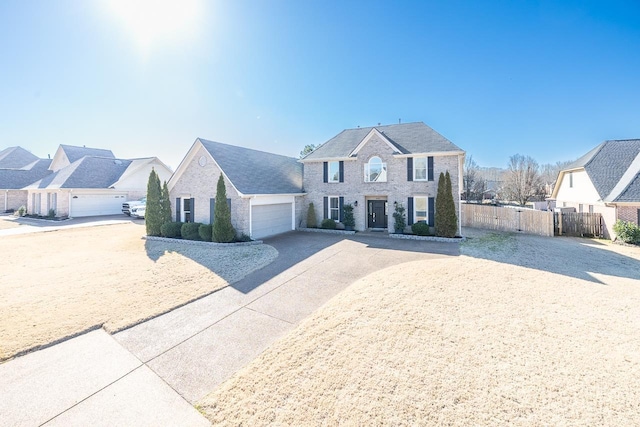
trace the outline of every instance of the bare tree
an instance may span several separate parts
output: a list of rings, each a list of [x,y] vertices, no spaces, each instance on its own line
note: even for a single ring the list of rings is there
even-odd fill
[[[504,190],[509,198],[516,201],[523,206],[532,198],[541,194],[541,178],[538,163],[531,157],[517,154],[510,157],[507,171],[505,177]]]
[[[471,155],[466,158],[464,166],[463,179],[463,196],[466,201],[472,200],[473,196],[474,188],[476,181],[478,173],[478,166]]]
[[[545,191],[545,195],[550,196],[552,193],[558,176],[560,171],[564,169],[574,161],[559,161],[554,164],[543,164],[540,168],[541,181]]]

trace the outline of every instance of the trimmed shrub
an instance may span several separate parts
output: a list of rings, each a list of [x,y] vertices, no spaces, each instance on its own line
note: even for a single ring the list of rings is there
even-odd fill
[[[161,227],[163,223],[161,208],[161,196],[162,190],[159,177],[153,168],[149,176],[147,187],[147,196],[145,218],[146,231],[148,236],[157,236],[161,235]]]
[[[336,229],[336,224],[335,220],[331,219],[324,219],[321,224],[321,228],[326,229]]]
[[[351,229],[355,226],[355,220],[353,212],[353,205],[349,204],[344,204],[343,209],[343,221],[342,221],[345,226]]]
[[[632,222],[629,222],[621,220],[617,220],[613,227],[613,231],[615,232],[618,239],[626,243],[633,244],[640,244],[640,227]]]
[[[314,205],[313,203],[310,203],[308,208],[307,215],[307,227],[310,228],[317,228],[317,220]]]
[[[195,222],[184,223],[181,227],[181,237],[186,240],[200,240],[199,227],[203,224]]]
[[[430,234],[430,229],[429,225],[425,222],[424,221],[420,221],[418,222],[413,224],[411,227],[413,233],[419,236],[429,236]]]
[[[27,208],[23,205],[24,206],[20,206],[17,211],[17,216],[22,217],[26,215],[27,213]]]
[[[181,230],[183,223],[181,222],[169,222],[161,225],[161,236],[171,238],[181,238]]]
[[[215,200],[218,201],[215,205],[214,214],[213,236],[212,241],[220,243],[230,243],[234,241],[235,235],[235,231],[231,223],[230,210],[226,202],[227,198],[225,185],[223,176],[221,173],[218,182]]]
[[[55,218],[55,210],[53,209],[49,209],[47,216],[47,218],[51,219]]]
[[[199,227],[198,232],[201,240],[210,242],[212,238],[212,225],[206,224],[201,224]]]
[[[393,217],[395,221],[394,225],[394,229],[396,233],[403,233],[406,225],[405,211],[406,209],[400,203],[396,203],[394,212]]]

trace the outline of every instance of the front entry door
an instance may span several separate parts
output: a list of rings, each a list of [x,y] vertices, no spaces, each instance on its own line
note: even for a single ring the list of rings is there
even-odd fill
[[[386,201],[382,200],[373,200],[368,202],[368,228],[387,228]]]

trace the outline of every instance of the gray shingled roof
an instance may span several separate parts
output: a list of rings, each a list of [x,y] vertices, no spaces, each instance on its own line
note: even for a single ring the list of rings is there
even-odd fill
[[[302,165],[294,158],[206,140],[199,138],[200,142],[211,155],[238,191],[244,194],[287,194],[302,193]]]
[[[362,128],[348,129],[343,131],[323,144],[303,159],[307,160],[348,157],[372,129],[376,129],[382,133],[404,154],[453,151],[462,151],[461,149],[443,136],[422,122],[399,124]]]
[[[619,202],[640,202],[640,173],[638,173],[628,186],[614,201]]]
[[[48,168],[51,162],[51,159],[37,159],[37,161],[33,163],[29,169],[0,169],[0,189],[20,189],[30,185],[52,173]]]
[[[36,183],[34,188],[108,188],[116,182],[131,164],[132,160],[85,156]]]
[[[111,150],[104,149],[83,147],[67,145],[61,145],[60,146],[65,153],[70,163],[72,163],[86,156],[102,157],[106,158],[110,158],[114,159],[115,157]]]
[[[0,151],[0,169],[20,169],[40,159],[38,157],[26,150],[18,146],[14,147],[10,147]]]
[[[584,163],[584,168],[602,200],[611,194],[611,192],[640,152],[640,140],[635,139],[633,140],[608,140],[601,144],[589,153],[593,153],[591,157]],[[633,201],[640,201],[639,199]]]

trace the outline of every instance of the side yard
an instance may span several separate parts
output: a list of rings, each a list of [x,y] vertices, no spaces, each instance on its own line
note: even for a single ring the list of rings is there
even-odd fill
[[[209,248],[143,240],[144,225],[130,223],[24,235],[0,237],[0,251],[2,257],[0,293],[0,362],[28,349],[48,344],[102,324],[107,331],[113,332],[164,312],[242,279],[247,274],[272,262],[279,255],[273,247],[266,245],[219,248]]]
[[[640,308],[640,248],[619,246],[597,240],[539,237],[467,230],[468,239],[459,258],[411,262],[383,269],[354,283],[200,402],[199,408],[215,425],[332,425],[336,424],[439,425],[640,425]]]

